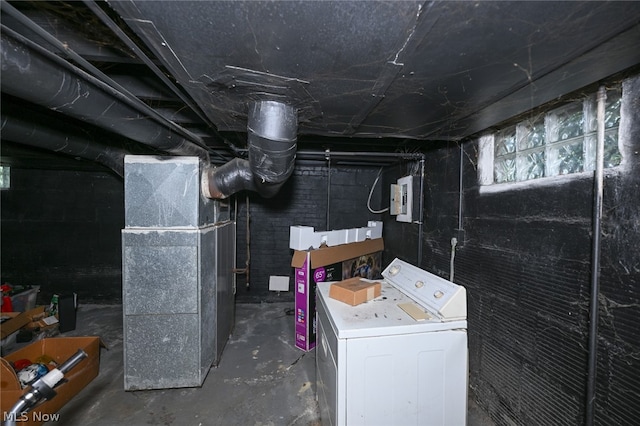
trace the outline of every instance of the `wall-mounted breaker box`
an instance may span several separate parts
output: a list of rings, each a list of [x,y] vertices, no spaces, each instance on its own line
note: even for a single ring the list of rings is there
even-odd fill
[[[397,184],[392,184],[390,191],[390,215],[397,215],[396,220],[400,222],[412,222],[421,220],[419,208],[420,184],[420,176],[406,176],[397,180]]]

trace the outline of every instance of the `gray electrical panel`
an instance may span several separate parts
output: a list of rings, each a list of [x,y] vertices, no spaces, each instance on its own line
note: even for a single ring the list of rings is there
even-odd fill
[[[125,163],[125,228],[122,232],[123,270],[124,380],[125,390],[157,389],[201,386],[211,366],[217,364],[233,327],[235,307],[235,223],[228,220],[228,209],[219,202],[201,197],[199,183],[200,165],[198,159],[189,157],[165,158],[142,156],[127,156]]]

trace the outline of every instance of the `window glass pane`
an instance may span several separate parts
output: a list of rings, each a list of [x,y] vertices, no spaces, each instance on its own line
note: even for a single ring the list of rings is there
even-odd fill
[[[605,109],[605,129],[619,126],[621,97],[619,91],[607,91],[607,97]]]
[[[556,115],[555,126],[557,126],[552,133],[556,136],[551,141],[565,140],[582,135],[584,131],[584,116],[582,103],[580,102],[569,106],[557,111],[555,114]]]
[[[515,152],[516,144],[516,131],[515,127],[500,132],[496,139],[495,156],[498,157],[507,154]]]
[[[545,176],[545,154],[544,150],[536,150],[525,154],[518,157],[517,166],[517,175],[519,181],[535,179]]]
[[[0,189],[6,189],[10,188],[10,167],[6,166],[0,166]]]
[[[541,146],[545,144],[545,129],[544,120],[542,119],[535,122],[525,122],[519,127],[520,133],[518,149],[523,150]]]
[[[495,179],[495,183],[512,182],[516,180],[516,163],[515,158],[505,158],[507,159],[496,160],[494,170],[495,174],[494,179]]]
[[[620,152],[618,148],[618,130],[617,128],[613,130],[605,132],[604,153],[604,167],[612,167],[620,165],[622,157]]]
[[[523,181],[545,177],[577,173],[594,170],[596,161],[597,117],[597,97],[594,92],[580,100],[538,115],[531,114],[528,119],[495,133],[493,149],[494,161],[494,183]],[[622,156],[618,147],[618,133],[622,94],[619,86],[607,90],[604,121],[605,129],[605,140],[604,167],[618,167],[622,162]]]
[[[568,144],[555,147],[553,148],[557,150],[557,155],[558,167],[557,172],[561,175],[582,172],[584,166],[583,145],[582,141]]]

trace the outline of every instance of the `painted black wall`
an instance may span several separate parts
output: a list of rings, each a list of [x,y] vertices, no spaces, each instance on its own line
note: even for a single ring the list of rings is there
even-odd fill
[[[11,171],[11,188],[1,191],[1,278],[3,282],[26,285],[40,285],[39,303],[48,303],[53,293],[77,292],[81,303],[119,303],[121,299],[121,242],[120,231],[124,225],[124,197],[122,180],[109,172],[30,169],[13,167]]]
[[[499,192],[481,192],[477,177],[477,141],[463,144],[463,223],[466,237],[463,245],[455,251],[454,281],[467,287],[470,364],[470,385],[476,399],[499,425],[575,425],[584,423],[588,349],[588,318],[591,281],[591,249],[593,194],[593,179],[590,173]],[[605,173],[600,286],[600,309],[596,409],[595,424],[634,424],[640,416],[640,334],[638,324],[640,316],[640,116],[640,82],[640,78],[625,82],[620,138],[624,145],[625,164]],[[426,154],[426,180],[422,267],[449,279],[451,254],[451,239],[458,224],[459,170],[460,148],[451,142]],[[416,225],[401,225],[385,220],[386,250],[406,259],[415,259],[414,250],[404,242],[417,236]],[[397,171],[389,170],[385,176],[389,181],[398,178]]]
[[[39,303],[47,303],[53,293],[77,292],[81,303],[122,303],[121,248],[121,231],[124,225],[124,204],[123,181],[111,173],[98,171],[76,171],[11,168],[11,189],[1,191],[2,281],[17,284],[41,285]],[[355,168],[332,165],[331,170],[331,186],[328,186],[329,167],[323,166],[297,166],[293,175],[276,197],[267,200],[249,192],[250,226],[250,286],[246,286],[246,275],[238,274],[237,300],[242,302],[293,301],[293,291],[278,294],[268,290],[269,275],[292,276],[290,264],[292,252],[289,248],[289,226],[294,225],[312,226],[318,231],[327,229],[327,210],[330,230],[366,226],[368,220],[380,220],[380,215],[369,213],[365,205],[379,168]],[[238,201],[237,267],[244,268],[246,258],[246,193],[240,193],[231,203]],[[372,207],[379,208],[381,192],[379,187],[372,196]]]

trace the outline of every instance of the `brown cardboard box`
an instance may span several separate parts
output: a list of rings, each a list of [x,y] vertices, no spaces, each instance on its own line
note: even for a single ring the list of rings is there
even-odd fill
[[[354,306],[364,303],[380,296],[381,292],[381,283],[364,281],[360,277],[356,277],[331,284],[329,294],[330,297],[348,304]]]
[[[24,327],[32,330],[36,329],[45,330],[56,328],[57,329],[59,321],[57,316],[51,315],[44,310],[44,306],[41,306],[39,312],[37,307],[35,311],[31,318],[31,322]]]
[[[371,279],[377,279],[381,277],[381,259],[384,246],[382,237],[363,241],[305,251],[294,250],[291,264],[295,271],[295,345],[300,349],[308,351],[314,348],[316,343],[316,325],[315,321],[316,305],[316,286],[317,282],[339,281],[356,276]]]
[[[44,316],[45,306],[39,306],[24,312],[16,313],[2,313],[13,318],[3,322],[0,326],[0,339],[3,339],[15,332]]]
[[[72,369],[64,378],[62,383],[55,388],[57,395],[50,400],[38,406],[27,414],[17,418],[17,423],[21,425],[39,425],[48,420],[54,420],[53,415],[97,376],[99,372],[100,347],[104,346],[99,337],[66,337],[48,338],[35,342],[16,351],[0,359],[0,408],[2,412],[0,416],[4,419],[6,415],[27,389],[22,389],[20,383],[11,363],[21,359],[28,359],[32,361],[43,355],[47,355],[52,358],[60,365],[76,353],[78,349],[84,350],[88,356]]]

